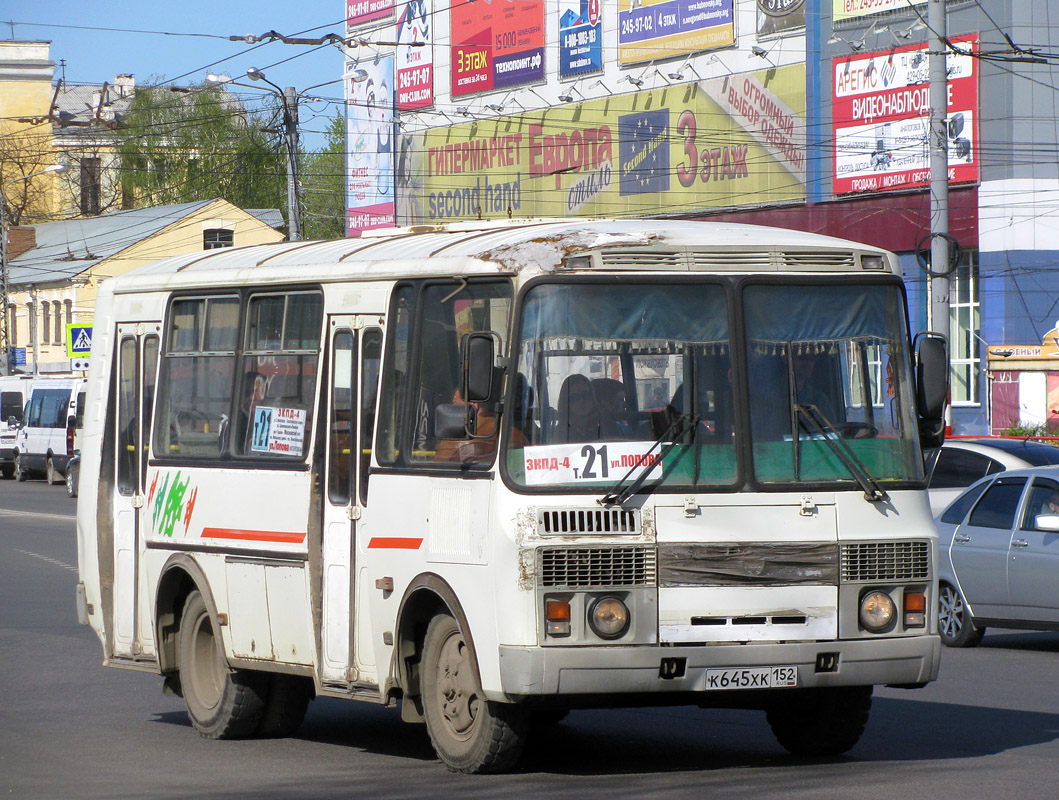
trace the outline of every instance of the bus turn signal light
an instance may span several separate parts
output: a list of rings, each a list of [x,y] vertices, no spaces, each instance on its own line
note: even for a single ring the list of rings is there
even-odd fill
[[[921,591],[906,591],[904,595],[904,625],[906,628],[919,627],[924,627],[926,618],[926,602],[925,593]]]
[[[571,615],[570,604],[568,600],[562,600],[548,599],[546,603],[546,615],[547,635],[552,636],[569,636],[571,631],[570,622]]]

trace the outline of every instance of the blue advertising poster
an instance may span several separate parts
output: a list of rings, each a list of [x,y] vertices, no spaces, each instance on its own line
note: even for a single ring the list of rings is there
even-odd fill
[[[620,178],[620,194],[624,196],[668,191],[670,187],[669,130],[669,109],[660,109],[654,111],[622,115],[619,119],[618,131]]]
[[[561,79],[598,73],[602,72],[602,41],[600,0],[560,0],[559,28],[560,56],[559,70]]]

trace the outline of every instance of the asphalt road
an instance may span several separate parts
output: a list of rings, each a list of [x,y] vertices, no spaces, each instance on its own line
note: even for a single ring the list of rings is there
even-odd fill
[[[776,744],[761,713],[683,708],[574,712],[564,723],[541,732],[531,742],[519,772],[500,776],[461,776],[448,773],[434,757],[423,727],[402,724],[397,710],[329,699],[315,700],[298,735],[288,740],[217,742],[204,740],[189,726],[180,700],[162,695],[158,676],[101,667],[101,649],[92,631],[77,624],[75,610],[76,560],[74,504],[60,487],[0,480],[0,798],[267,798],[322,797],[429,798],[433,797],[692,798],[1053,798],[1059,796],[1054,770],[1059,761],[1059,634],[990,632],[976,650],[945,650],[940,681],[920,691],[877,689],[867,732],[847,757],[823,760],[791,758]]]

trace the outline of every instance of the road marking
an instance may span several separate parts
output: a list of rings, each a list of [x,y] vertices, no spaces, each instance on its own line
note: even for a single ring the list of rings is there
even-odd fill
[[[36,553],[19,549],[16,549],[16,552],[28,556],[39,559],[46,562],[66,569],[76,573],[78,571],[76,567],[70,565],[56,559]]]
[[[40,512],[22,511],[18,511],[7,509],[0,509],[0,517],[31,517],[64,520],[76,520],[76,515],[56,514],[52,514]]]

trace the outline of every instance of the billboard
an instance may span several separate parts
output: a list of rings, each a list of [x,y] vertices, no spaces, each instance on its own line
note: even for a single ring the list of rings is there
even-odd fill
[[[563,79],[601,73],[603,69],[602,56],[602,19],[601,0],[560,0],[559,11],[559,78]]]
[[[907,189],[929,185],[929,75],[927,45],[919,44],[868,54],[859,54],[833,59],[832,129],[834,144],[833,193],[840,194],[853,192]],[[978,181],[980,164],[977,138],[978,92],[977,66],[975,57],[949,54],[946,61],[949,75],[947,124],[949,180],[957,183]],[[952,40],[958,47],[978,49],[975,37],[958,37]]]
[[[704,50],[735,44],[733,0],[619,0],[619,63],[624,65],[659,59],[671,58]]]
[[[500,89],[544,80],[545,6],[543,0],[504,0],[495,3],[488,0],[484,2],[461,2],[450,5],[451,96],[455,97],[489,90]]]
[[[402,136],[398,170],[398,201],[402,225],[478,218],[643,215],[805,200],[805,67],[794,65],[569,104],[516,115],[474,121]]]
[[[760,37],[804,27],[805,23],[805,0],[757,0],[757,32]]]
[[[389,56],[375,60],[366,60],[358,64],[347,64],[346,84],[347,92],[347,236],[356,236],[365,230],[394,226],[393,137],[393,113],[394,57]]]
[[[432,44],[433,0],[408,0],[401,10],[397,28],[397,97],[396,102],[398,110],[414,110],[432,106],[434,102],[433,87],[433,48]]]
[[[910,5],[924,5],[928,0],[832,0],[832,15],[833,21],[838,22],[842,20],[868,16],[879,12],[908,9]]]
[[[394,10],[394,0],[346,0],[346,20],[347,30],[365,23],[391,17]]]

